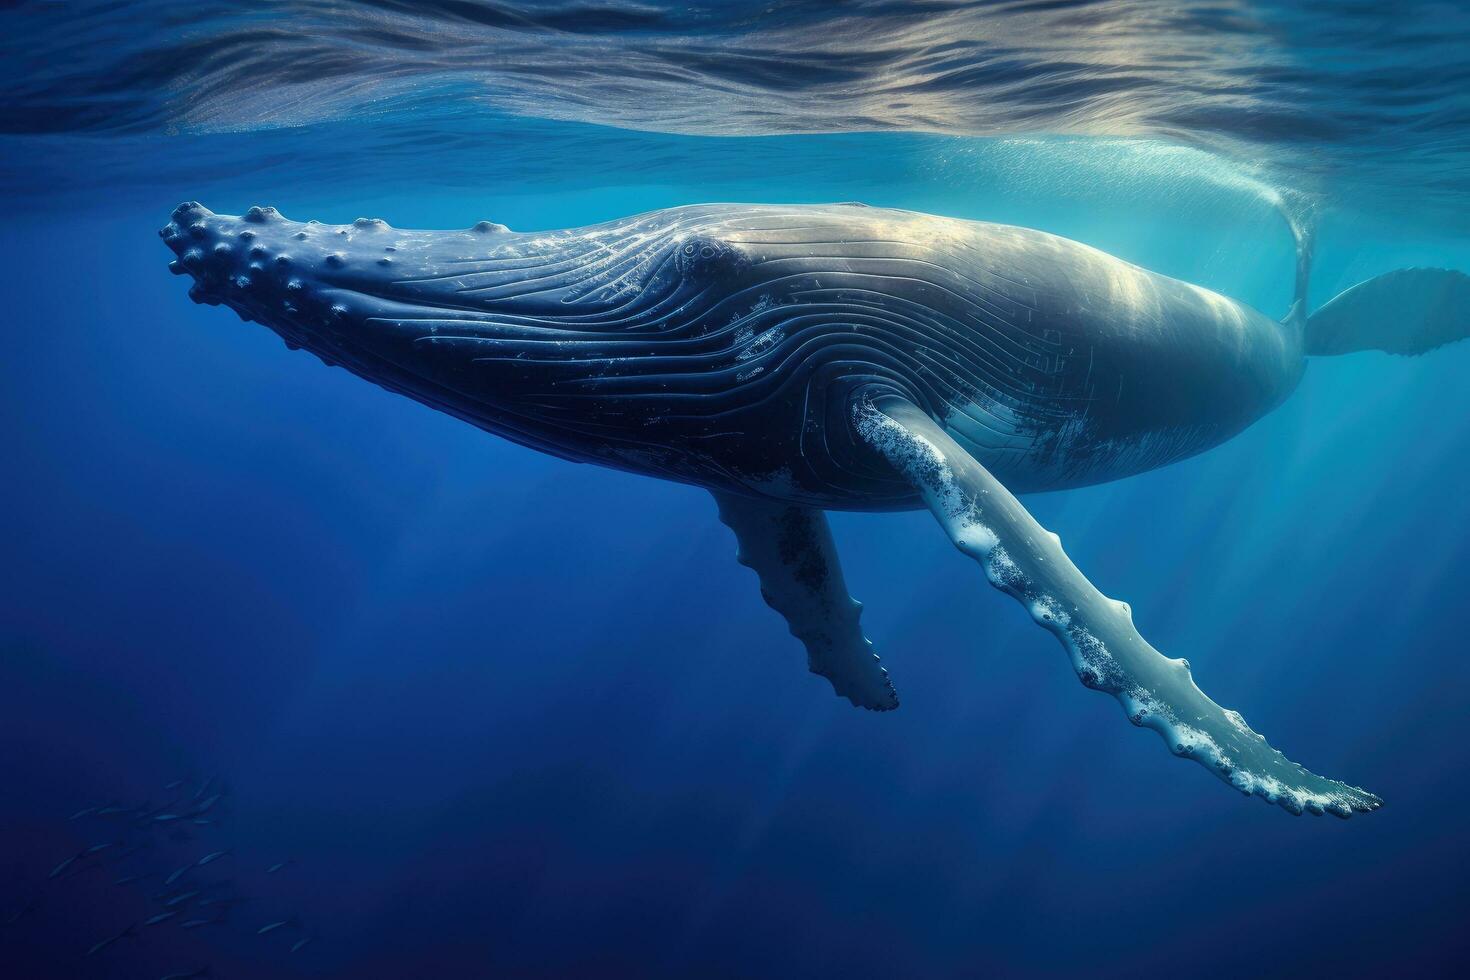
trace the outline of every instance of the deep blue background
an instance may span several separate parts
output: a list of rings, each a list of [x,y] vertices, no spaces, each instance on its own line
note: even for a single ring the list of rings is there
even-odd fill
[[[1205,160],[1069,150],[1069,168],[1045,148],[945,142],[934,154],[901,138],[795,137],[727,151],[782,161],[737,181],[685,183],[676,151],[627,175],[564,192],[542,182],[428,196],[404,180],[293,178],[288,167],[132,189],[92,187],[72,162],[64,199],[15,201],[0,238],[4,355],[0,360],[0,542],[0,922],[38,895],[36,911],[0,928],[0,973],[20,977],[153,977],[211,962],[218,977],[824,976],[1448,975],[1467,952],[1465,588],[1470,557],[1470,343],[1413,359],[1364,354],[1312,363],[1300,391],[1276,413],[1214,453],[1118,484],[1027,500],[1104,592],[1129,600],[1144,634],[1170,655],[1187,655],[1203,688],[1308,767],[1379,792],[1387,808],[1349,821],[1291,816],[1240,796],[1127,724],[1114,702],[1079,687],[1060,649],[951,547],[926,513],[834,516],[849,581],[904,702],[898,713],[875,715],[837,701],[759,593],[704,492],[534,455],[286,350],[267,330],[189,301],[155,233],[177,201],[197,197],[219,212],[272,203],[295,219],[381,215],[397,226],[463,226],[485,217],[525,229],[588,223],[644,208],[710,200],[847,200],[1036,225],[1282,313],[1290,295],[1292,249],[1280,217],[1245,185],[1223,187]],[[252,903],[222,929],[153,928],[88,960],[86,948],[148,912],[147,890],[111,885],[108,873],[47,882],[53,864],[106,835],[66,816],[92,803],[163,798],[162,784],[184,775],[222,777],[231,788],[214,840]],[[1386,217],[1374,222],[1338,211],[1324,217],[1314,291],[1318,301],[1367,276],[1410,263],[1470,268],[1470,250]],[[320,938],[294,955],[290,930],[256,937],[257,926],[291,913]],[[160,141],[152,151],[184,171],[191,143]],[[951,179],[973,150],[970,180]]]

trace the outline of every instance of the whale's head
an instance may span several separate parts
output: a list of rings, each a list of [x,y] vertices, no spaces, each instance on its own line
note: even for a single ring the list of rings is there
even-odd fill
[[[730,487],[744,486],[736,472],[770,473],[780,440],[768,436],[739,450],[746,412],[779,411],[791,390],[786,373],[765,367],[803,362],[780,354],[787,308],[777,293],[815,286],[812,277],[787,276],[774,286],[762,286],[748,250],[724,237],[725,209],[712,205],[639,215],[600,225],[521,234],[489,221],[453,231],[402,230],[372,218],[339,225],[289,220],[273,208],[253,207],[241,216],[218,214],[193,201],[177,207],[159,234],[174,254],[170,271],[193,280],[189,295],[199,303],[227,306],[245,320],[261,323],[287,342],[376,384],[539,451],[669,478]]]
[[[303,348],[382,386],[543,450],[581,456],[581,451],[556,416],[556,399],[577,394],[599,356],[629,355],[625,328],[606,329],[607,312],[627,303],[627,296],[594,297],[588,255],[607,248],[592,238],[564,232],[522,236],[489,221],[458,231],[403,231],[372,218],[341,225],[290,221],[273,208],[253,207],[241,216],[217,214],[191,201],[179,206],[159,233],[175,255],[170,271],[194,277],[189,295],[199,303],[228,306],[243,319],[264,324],[293,348]]]

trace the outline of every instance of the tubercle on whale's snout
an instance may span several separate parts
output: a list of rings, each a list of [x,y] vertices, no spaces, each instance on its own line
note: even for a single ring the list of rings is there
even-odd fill
[[[331,366],[339,361],[335,324],[343,322],[350,312],[341,298],[345,291],[331,289],[330,274],[347,264],[334,243],[343,228],[290,221],[272,207],[252,207],[240,216],[216,214],[195,201],[179,205],[159,234],[177,257],[168,264],[171,273],[194,277],[188,295],[197,303],[229,306],[242,320],[260,322],[276,332],[291,349],[309,348]],[[359,219],[350,228],[371,231],[389,227],[379,219]]]
[[[483,254],[493,240],[513,233],[503,225],[485,221],[458,232],[428,233],[397,230],[378,218],[361,218],[343,225],[291,221],[274,208],[255,206],[238,216],[214,213],[194,200],[177,206],[159,235],[176,256],[168,265],[173,274],[193,277],[188,296],[198,303],[231,308],[242,320],[260,323],[279,336],[291,350],[307,349],[329,366],[362,364],[381,357],[383,346],[395,342],[404,331],[393,326],[392,316],[434,315],[469,321],[478,318],[464,309],[391,296],[400,279],[439,273],[440,269],[424,264],[426,236],[445,242],[459,255]]]
[[[197,302],[212,305],[230,305],[244,320],[258,319],[256,307],[274,300],[284,314],[296,312],[289,298],[271,295],[300,290],[300,282],[291,277],[292,258],[284,250],[260,239],[255,227],[273,222],[291,225],[272,207],[253,207],[240,217],[216,214],[195,201],[179,204],[158,234],[177,256],[168,266],[175,275],[192,275],[195,281],[188,294]]]
[[[273,207],[252,207],[240,216],[216,214],[193,200],[179,205],[158,234],[177,256],[168,266],[175,275],[191,275],[195,281],[188,294],[198,303],[230,306],[244,319],[260,321],[282,333],[290,343],[291,321],[329,322],[345,315],[344,298],[393,280],[403,258],[400,234],[379,218],[359,218],[347,225],[290,221]],[[482,249],[487,238],[511,233],[504,225],[483,221],[459,233],[466,255]]]

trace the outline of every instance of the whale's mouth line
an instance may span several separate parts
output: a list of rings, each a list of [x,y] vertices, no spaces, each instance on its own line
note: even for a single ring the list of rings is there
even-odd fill
[[[535,333],[568,337],[585,337],[587,332],[548,325],[548,318],[494,312],[426,297],[399,297],[380,290],[365,288],[365,283],[319,285],[321,294],[341,294],[338,298],[347,302],[358,301],[362,307],[359,311],[365,321],[389,324],[406,324],[420,322],[425,324],[446,323],[462,326],[481,325],[488,328],[500,328],[508,331],[507,337]],[[483,339],[497,339],[493,335]],[[398,284],[389,280],[388,285]]]

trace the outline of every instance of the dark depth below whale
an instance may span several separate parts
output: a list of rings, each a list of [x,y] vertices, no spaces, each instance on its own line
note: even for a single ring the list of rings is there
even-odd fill
[[[1013,495],[1116,480],[1196,454],[1230,438],[1279,404],[1298,384],[1307,356],[1372,348],[1415,354],[1467,335],[1470,277],[1450,270],[1404,269],[1358,285],[1306,318],[1307,254],[1298,265],[1296,306],[1281,323],[1214,292],[1135,267],[1088,246],[1033,230],[861,206],[688,206],[575,229],[520,234],[486,221],[464,231],[402,231],[368,218],[344,226],[292,222],[266,207],[233,218],[187,202],[161,232],[198,302],[226,305],[326,361],[496,434],[555,455],[702,486],[712,492],[765,596],[807,648],[810,666],[857,706],[896,708],[895,692],[858,624],[859,604],[848,596],[823,509],[890,510],[929,507],[956,545],[1063,643],[1083,684],[1116,696],[1133,723],[1155,729],[1173,752],[1201,763],[1238,789],[1298,813],[1349,815],[1382,805],[1372,793],[1307,772],[1198,689],[1186,661],[1166,658],[1138,635],[1127,604],[1102,596]]]

